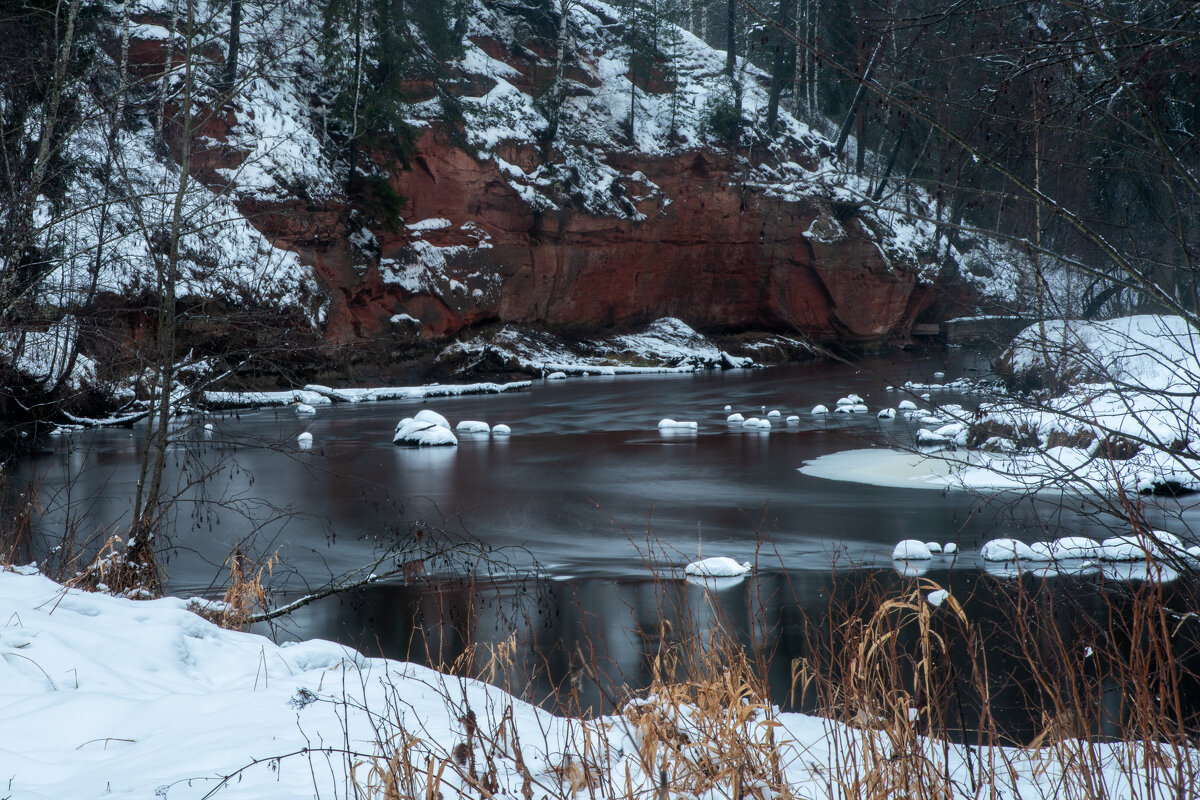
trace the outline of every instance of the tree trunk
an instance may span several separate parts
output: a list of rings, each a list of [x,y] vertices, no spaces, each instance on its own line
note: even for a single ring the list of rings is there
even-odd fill
[[[727,0],[726,19],[726,46],[727,52],[725,69],[728,76],[732,79],[735,73],[736,65],[736,20],[737,0]]]
[[[776,36],[777,44],[774,67],[772,74],[769,93],[766,124],[768,131],[774,131],[778,115],[778,108],[783,86],[790,72],[795,53],[795,48],[789,40],[782,36]],[[780,0],[778,22],[781,29],[790,29],[792,13],[791,0]]]
[[[846,116],[835,143],[832,155],[834,159],[840,158],[844,150],[849,134],[857,115],[859,106],[865,94],[866,87],[874,67],[876,59],[881,49],[881,44],[877,44],[867,64],[859,83]]]
[[[195,29],[193,0],[186,0],[186,19],[184,61],[184,84],[180,111],[181,147],[179,170],[169,231],[169,245],[165,263],[160,261],[158,267],[159,304],[156,322],[156,384],[153,401],[157,404],[148,421],[143,459],[136,493],[135,518],[131,526],[127,553],[131,566],[138,570],[143,586],[156,594],[162,591],[163,577],[157,558],[156,533],[161,524],[163,483],[169,439],[169,424],[173,410],[172,395],[175,373],[176,291],[181,239],[184,232],[184,207],[188,190],[192,131],[193,51]]]
[[[230,92],[235,85],[240,49],[240,29],[242,17],[242,6],[243,0],[230,0],[228,50],[221,83],[222,92]]]

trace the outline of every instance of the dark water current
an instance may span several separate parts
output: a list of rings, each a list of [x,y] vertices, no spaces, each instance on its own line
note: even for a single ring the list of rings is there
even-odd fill
[[[658,637],[676,635],[687,616],[702,630],[723,620],[748,638],[756,629],[771,653],[771,677],[778,701],[787,701],[792,659],[804,653],[804,620],[827,613],[830,594],[866,578],[865,566],[891,567],[890,547],[903,538],[959,543],[962,555],[935,559],[925,576],[968,594],[980,581],[979,544],[1005,534],[1031,541],[1069,534],[1105,535],[1104,521],[1078,515],[1069,500],[984,499],[966,493],[881,487],[805,476],[796,471],[805,461],[832,452],[910,442],[914,424],[878,421],[873,412],[903,399],[884,385],[978,374],[982,363],[960,354],[952,359],[879,358],[851,366],[823,363],[758,370],[540,381],[523,393],[321,407],[313,418],[299,418],[291,409],[250,411],[181,421],[171,480],[175,492],[169,590],[178,595],[212,593],[233,547],[280,557],[274,581],[284,600],[370,559],[381,545],[410,546],[417,522],[427,546],[446,532],[490,547],[485,559],[427,560],[421,581],[392,583],[307,607],[286,622],[281,635],[334,638],[375,654],[449,664],[468,642],[496,643],[515,638],[524,668],[524,695],[540,701],[574,677],[580,703],[599,709],[626,685],[643,686]],[[95,431],[59,438],[21,465],[19,477],[33,483],[44,511],[37,523],[40,556],[67,538],[76,548],[102,541],[127,525],[136,483],[140,429]],[[509,438],[460,434],[458,448],[404,449],[390,444],[395,422],[428,407],[451,420],[475,419],[512,426]],[[684,582],[681,567],[699,553],[758,562],[757,577],[714,588]],[[727,426],[726,404],[749,416],[771,408],[800,415],[800,425],[785,426],[780,416],[769,435]],[[852,392],[863,396],[872,414],[813,417],[808,411]],[[700,422],[697,434],[665,434],[655,427],[662,417]],[[294,437],[306,429],[315,437],[312,451],[298,451]],[[947,394],[941,399],[971,407],[972,398]]]

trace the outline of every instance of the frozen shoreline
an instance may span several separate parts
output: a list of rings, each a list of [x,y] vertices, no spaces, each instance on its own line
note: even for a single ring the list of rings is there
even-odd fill
[[[404,756],[419,767],[414,778],[423,790],[428,758],[442,767],[437,788],[447,797],[464,796],[470,785],[452,751],[495,766],[496,794],[520,795],[523,784],[551,797],[571,796],[562,767],[585,752],[602,769],[593,777],[614,796],[655,797],[657,771],[643,769],[635,726],[620,714],[589,723],[545,712],[485,683],[442,674],[413,664],[366,657],[341,645],[319,640],[280,646],[259,635],[221,629],[192,613],[182,598],[139,601],[66,589],[24,567],[0,573],[0,702],[0,769],[12,797],[33,800],[72,798],[250,798],[298,796],[346,797],[349,770],[364,782],[376,753],[377,726],[403,725],[408,738]],[[835,764],[836,752],[868,735],[886,749],[883,731],[857,730],[819,717],[746,707],[745,734],[753,736],[775,730],[783,778],[795,796],[825,796],[824,765]],[[1071,767],[1055,761],[1053,752],[995,748],[1001,768],[984,777],[1007,794],[1051,791]],[[976,753],[974,778],[965,748],[922,738],[917,745],[952,778],[955,798],[968,798],[983,760]],[[1119,744],[1101,746],[1105,780],[1117,795],[1140,777],[1126,759],[1136,758],[1136,747]],[[691,726],[685,707],[679,725]],[[635,699],[626,710],[652,702]],[[1196,753],[1185,753],[1193,767]]]

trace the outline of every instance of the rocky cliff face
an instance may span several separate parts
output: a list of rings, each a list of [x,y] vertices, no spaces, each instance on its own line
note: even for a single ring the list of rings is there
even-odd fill
[[[829,144],[821,135],[785,113],[770,135],[759,123],[766,104],[765,77],[749,67],[743,71],[741,127],[735,141],[714,136],[708,123],[730,90],[722,54],[680,30],[672,47],[679,70],[674,83],[652,77],[631,82],[616,11],[598,0],[572,3],[560,86],[554,90],[554,51],[532,34],[514,5],[476,1],[458,59],[446,65],[443,85],[413,81],[404,115],[416,135],[411,153],[360,151],[355,174],[384,182],[403,200],[398,219],[378,219],[361,190],[347,195],[349,165],[318,124],[306,77],[320,65],[298,48],[282,77],[248,79],[235,95],[198,115],[191,161],[197,208],[235,208],[239,230],[207,226],[194,235],[193,294],[223,293],[231,302],[301,308],[328,343],[407,342],[463,337],[485,322],[621,329],[671,315],[705,332],[774,331],[824,344],[872,346],[907,338],[916,319],[961,311],[976,298],[962,286],[948,287],[932,264],[947,260],[935,247],[926,196],[908,188],[902,200],[916,215],[892,214],[864,202],[871,183],[829,158]],[[135,20],[129,65],[142,78],[161,70],[171,19],[160,0],[144,0],[145,14]],[[294,20],[270,20],[242,32],[248,53],[315,24],[300,7]],[[169,155],[158,166],[168,181],[182,147],[167,106]],[[107,293],[128,291],[151,280],[131,269],[108,282]],[[221,13],[214,13],[212,42],[222,42]],[[240,265],[236,274],[221,270],[229,257]],[[203,57],[221,63],[220,49]]]
[[[643,175],[647,183],[628,187],[642,219],[598,215],[574,208],[532,209],[492,162],[473,158],[432,132],[420,139],[414,169],[396,174],[394,188],[409,200],[410,218],[436,222],[411,224],[401,233],[377,233],[381,266],[354,271],[343,231],[333,232],[327,245],[307,252],[340,298],[329,315],[331,336],[386,334],[393,317],[402,313],[418,320],[424,335],[453,335],[481,321],[616,326],[643,323],[664,315],[679,317],[701,331],[787,330],[824,343],[864,344],[906,337],[914,319],[934,300],[934,292],[918,290],[922,277],[915,265],[892,265],[882,251],[870,223],[851,212],[840,224],[833,220],[829,202],[821,197],[781,200],[739,180],[736,159],[707,149],[658,158],[620,158],[622,173]],[[447,280],[420,285],[404,279],[391,264],[435,263]],[[817,220],[832,222],[834,236],[807,236]],[[653,196],[636,193],[656,186]],[[288,246],[305,247],[294,238]]]

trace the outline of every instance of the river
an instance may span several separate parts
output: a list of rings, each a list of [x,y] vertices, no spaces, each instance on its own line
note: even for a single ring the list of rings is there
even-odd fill
[[[1008,534],[1028,541],[1068,533],[1104,535],[1103,520],[1077,514],[1067,499],[1033,502],[817,478],[797,471],[808,460],[841,451],[911,443],[915,422],[878,420],[873,412],[903,399],[885,385],[982,374],[985,363],[961,352],[943,360],[898,354],[849,365],[821,362],[764,369],[540,381],[521,393],[326,406],[306,418],[285,407],[181,420],[169,483],[178,495],[171,512],[173,554],[167,564],[173,595],[218,594],[232,548],[279,557],[271,580],[282,601],[362,563],[389,544],[417,552],[448,540],[473,542],[470,554],[418,563],[424,581],[386,584],[306,607],[282,624],[276,636],[336,638],[371,653],[448,665],[463,653],[468,638],[486,646],[514,640],[525,679],[525,696],[542,701],[574,676],[589,675],[578,702],[599,709],[624,685],[644,685],[655,643],[690,619],[703,629],[724,623],[769,645],[776,699],[786,700],[792,659],[803,653],[804,618],[822,618],[836,584],[866,580],[871,566],[891,567],[890,549],[900,539],[958,543],[961,556],[931,561],[926,577],[969,595],[983,568],[976,555],[983,540]],[[93,546],[126,525],[136,483],[140,429],[91,431],[57,438],[18,467],[19,483],[32,482],[44,511],[35,523],[42,557],[67,538],[78,548]],[[430,407],[455,423],[466,418],[512,426],[509,437],[460,434],[457,448],[400,448],[390,442],[397,420]],[[724,555],[758,564],[755,578],[710,588],[682,580],[681,566],[697,556]],[[748,415],[779,409],[769,434],[727,425],[725,405]],[[813,416],[810,409],[854,392],[864,399],[871,413]],[[662,417],[699,422],[697,433],[662,433],[656,425]],[[296,435],[311,432],[314,448],[298,450]],[[947,393],[942,399],[971,407],[972,398]]]

